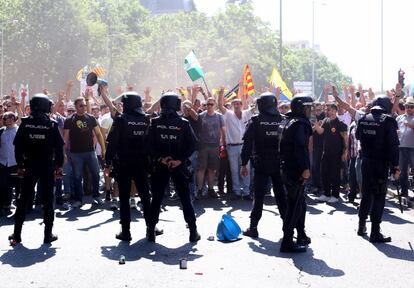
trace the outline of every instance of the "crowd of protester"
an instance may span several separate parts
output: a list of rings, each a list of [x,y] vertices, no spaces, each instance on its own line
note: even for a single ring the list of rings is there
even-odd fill
[[[246,126],[250,119],[256,112],[254,97],[228,99],[224,97],[223,87],[213,94],[199,86],[192,87],[176,89],[182,99],[182,116],[188,120],[199,141],[197,149],[190,157],[192,176],[190,191],[193,201],[201,201],[206,198],[214,198],[227,197],[231,200],[253,200],[253,187],[251,179],[255,169],[248,164],[249,173],[247,177],[241,176],[241,153]],[[72,99],[73,81],[68,81],[66,91],[61,90],[55,96],[53,111],[49,117],[57,121],[59,129],[65,141],[65,163],[63,168],[64,178],[56,180],[55,187],[56,204],[63,209],[78,208],[85,203],[84,195],[92,195],[94,204],[102,205],[104,201],[110,202],[110,209],[118,209],[118,196],[117,185],[111,172],[104,173],[103,161],[106,150],[105,139],[109,132],[114,118],[122,112],[122,103],[115,97],[110,98],[107,87],[102,88],[98,98],[89,87],[81,97]],[[364,90],[362,86],[343,85],[343,97],[338,96],[339,92],[332,85],[325,85],[322,97],[315,102],[312,122],[314,131],[309,145],[312,167],[311,179],[307,183],[308,191],[316,196],[316,200],[333,204],[343,200],[354,202],[361,190],[362,180],[361,172],[360,147],[355,135],[356,123],[370,108],[371,102],[375,96],[372,90]],[[0,102],[0,215],[7,215],[12,213],[14,198],[18,197],[20,181],[16,175],[17,169],[13,141],[21,119],[30,115],[30,108],[24,96],[19,103],[17,93],[13,90],[9,95],[3,96]],[[387,92],[393,103],[392,115],[397,119],[400,144],[401,191],[402,196],[409,198],[410,170],[414,163],[414,99],[412,95],[405,95],[398,83],[395,88]],[[159,101],[152,101],[151,88],[146,88],[143,94],[145,112],[152,116],[158,115],[160,109]],[[278,100],[278,111],[283,115],[289,111],[289,101]],[[133,184],[130,203],[131,208],[135,207],[140,193]],[[42,204],[42,187],[37,185],[33,205]],[[175,188],[171,185],[166,192],[173,198]],[[280,98],[280,90],[276,89],[276,97]],[[116,94],[120,95],[123,91],[117,89]],[[45,88],[44,93],[50,94]],[[133,86],[126,89],[133,90]],[[269,194],[271,186],[269,182]]]

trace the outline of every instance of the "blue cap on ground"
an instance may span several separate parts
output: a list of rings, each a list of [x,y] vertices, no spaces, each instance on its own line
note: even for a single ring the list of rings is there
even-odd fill
[[[221,219],[218,225],[216,235],[218,240],[221,241],[233,241],[238,240],[241,233],[241,231],[240,227],[232,217],[226,214],[224,214]]]

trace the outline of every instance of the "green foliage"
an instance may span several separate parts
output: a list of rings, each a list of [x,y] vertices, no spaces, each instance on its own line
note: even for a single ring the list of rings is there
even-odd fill
[[[250,0],[243,5],[232,4],[229,0],[225,10],[211,17],[199,12],[158,15],[152,15],[140,5],[138,1],[122,0],[0,0],[0,21],[10,21],[4,24],[5,78],[5,91],[15,83],[29,82],[32,91],[39,91],[43,84],[53,91],[63,87],[67,79],[74,79],[78,70],[88,63],[100,63],[107,71],[107,77],[112,88],[119,85],[132,84],[140,91],[146,86],[151,86],[156,91],[192,84],[183,68],[183,60],[190,50],[194,49],[206,75],[207,82],[211,88],[221,85],[233,86],[241,76],[244,65],[249,64],[256,88],[265,87],[272,68],[279,65],[279,47],[277,33],[270,26],[254,15]],[[312,50],[291,50],[284,46],[283,57],[283,77],[290,86],[296,80],[311,81],[312,57]],[[315,57],[316,79],[316,94],[320,93],[324,84],[330,82],[338,85],[351,81],[349,77],[344,76],[336,65],[328,61],[326,57],[316,52]],[[10,23],[14,18],[18,23]]]

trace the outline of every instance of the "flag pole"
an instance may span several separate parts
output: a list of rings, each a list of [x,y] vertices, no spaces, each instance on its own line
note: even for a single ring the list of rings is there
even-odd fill
[[[202,77],[203,81],[208,93],[209,96],[210,94],[210,92],[204,77]]]

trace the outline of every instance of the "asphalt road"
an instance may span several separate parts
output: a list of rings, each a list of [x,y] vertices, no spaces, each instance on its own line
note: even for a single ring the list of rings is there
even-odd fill
[[[347,203],[340,203],[333,206],[308,200],[307,233],[313,240],[307,252],[299,255],[281,254],[279,250],[282,233],[282,223],[273,199],[270,195],[266,200],[265,210],[259,226],[259,238],[255,240],[245,237],[238,241],[230,243],[206,240],[214,234],[222,214],[229,213],[244,230],[248,226],[251,201],[211,199],[196,202],[199,229],[202,239],[196,244],[188,244],[188,233],[177,201],[165,200],[165,211],[161,212],[159,227],[164,229],[164,235],[157,237],[157,243],[148,243],[145,238],[145,225],[140,211],[134,210],[132,214],[134,219],[131,229],[133,239],[130,243],[120,242],[114,236],[119,230],[119,212],[109,211],[109,204],[99,207],[86,204],[80,209],[68,211],[56,211],[55,230],[60,239],[51,245],[43,245],[43,228],[40,211],[29,214],[22,233],[23,243],[11,248],[6,238],[13,231],[12,218],[0,218],[0,287],[112,287],[306,287],[414,287],[414,218],[412,210],[401,214],[392,202],[387,202],[382,228],[385,235],[392,235],[392,243],[373,245],[365,238],[357,237],[356,230],[358,221],[356,207]],[[179,267],[179,259],[187,257],[188,269],[182,271]],[[126,263],[122,266],[118,262],[120,255],[125,255]]]

